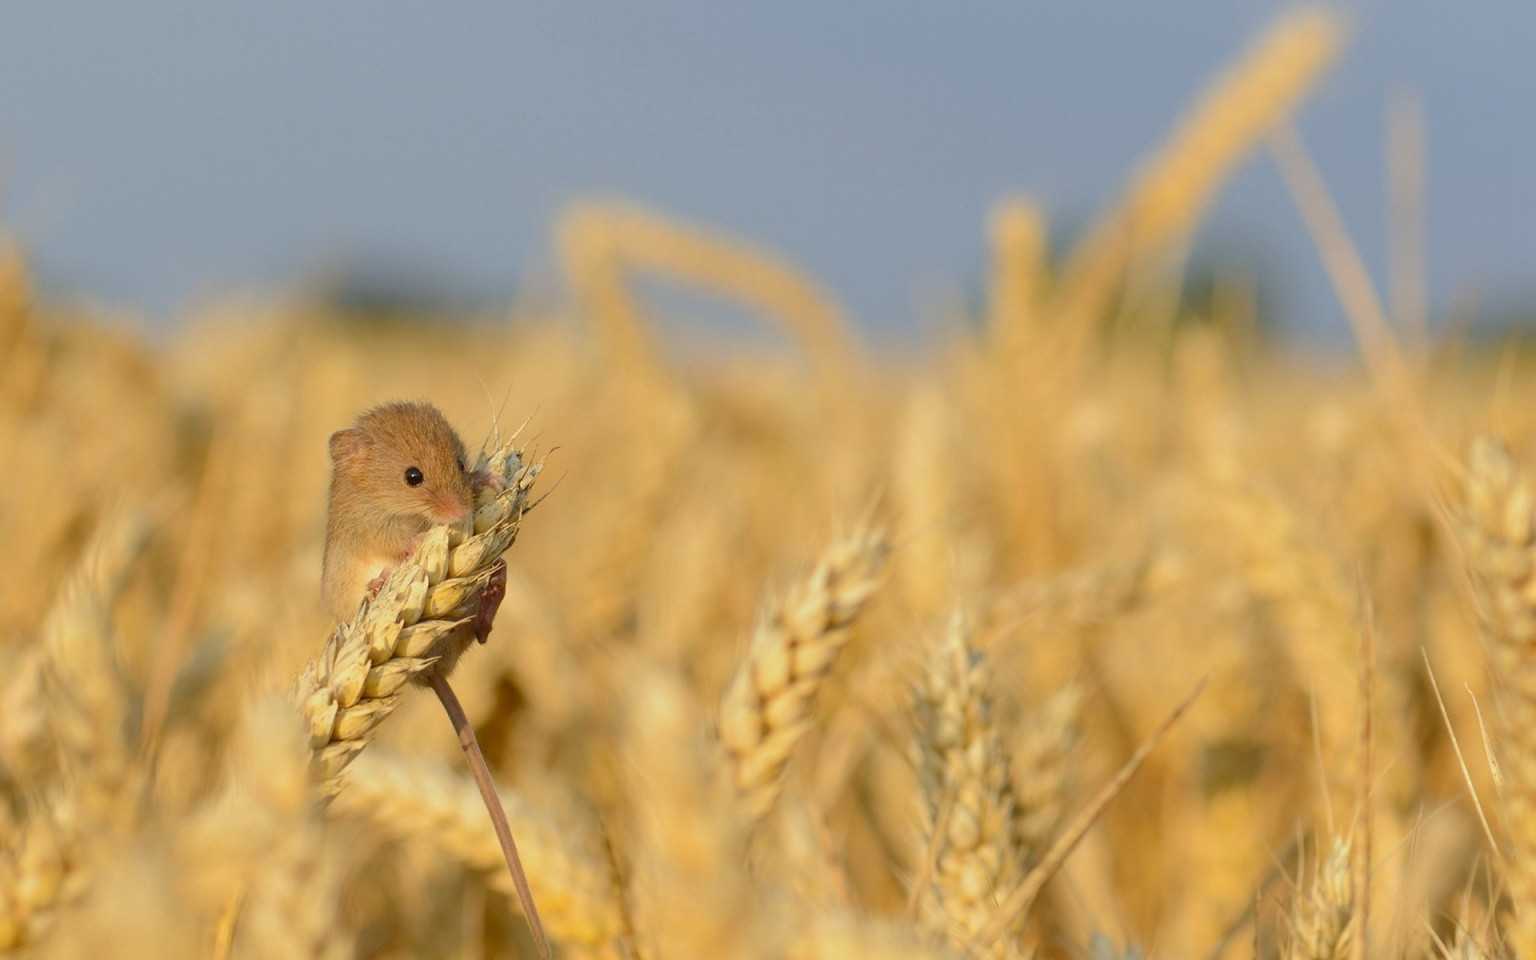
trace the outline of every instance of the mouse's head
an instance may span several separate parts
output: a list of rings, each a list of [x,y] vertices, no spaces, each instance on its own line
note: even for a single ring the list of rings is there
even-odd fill
[[[463,444],[444,416],[430,404],[398,402],[376,407],[362,415],[354,426],[332,434],[329,444],[336,484],[363,497],[368,507],[393,517],[413,516],[432,524],[459,522],[473,510],[474,499]]]

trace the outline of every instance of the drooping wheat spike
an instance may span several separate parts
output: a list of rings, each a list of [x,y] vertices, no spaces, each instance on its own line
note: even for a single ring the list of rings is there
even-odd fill
[[[984,658],[972,645],[970,627],[962,613],[953,615],[931,650],[913,705],[917,727],[916,760],[921,788],[924,870],[932,869],[927,888],[917,892],[924,925],[962,949],[996,921],[1003,898],[1023,880],[1026,865],[1009,765],[993,716]],[[975,955],[991,958],[1022,956],[1016,930]]]
[[[374,750],[349,768],[347,789],[337,796],[332,811],[364,820],[390,836],[429,842],[481,875],[515,905],[518,897],[474,782],[435,763],[411,760],[388,751]],[[595,826],[572,808],[560,814],[536,809],[510,790],[502,790],[502,801],[529,875],[536,879],[539,909],[547,930],[567,957],[614,958],[625,957],[629,939],[618,886]]]
[[[1323,8],[1308,7],[1286,13],[1243,57],[1214,82],[1135,177],[1121,202],[1098,222],[1068,255],[1052,306],[1082,321],[1096,313],[1114,292],[1116,278],[1132,260],[1173,243],[1186,235],[1238,162],[1276,122],[1290,112],[1332,63],[1346,31],[1339,15]]]
[[[1456,524],[1473,588],[1491,673],[1499,685],[1499,710],[1489,711],[1494,723],[1494,744],[1504,779],[1501,820],[1508,839],[1503,879],[1513,910],[1504,931],[1514,956],[1536,956],[1536,498],[1528,478],[1501,444],[1491,438],[1478,438],[1472,445]]]
[[[1048,847],[1065,811],[1069,759],[1077,738],[1082,692],[1080,687],[1071,685],[1056,692],[1026,716],[1013,743],[1012,760],[1013,782],[1018,808],[1019,837],[1029,863],[1037,860]]]
[[[367,600],[352,620],[333,629],[320,655],[307,666],[299,680],[297,696],[308,729],[315,774],[327,795],[333,795],[342,787],[342,771],[367,744],[373,729],[393,712],[406,685],[432,670],[449,671],[470,641],[468,627],[483,589],[501,556],[515,542],[523,516],[530,508],[529,493],[542,468],[542,461],[527,462],[514,440],[483,456],[475,466],[505,480],[504,490],[482,489],[471,537],[441,525],[428,532],[409,559],[392,570],[377,595]]]
[[[782,602],[770,605],[759,621],[746,656],[727,688],[720,707],[719,735],[730,756],[736,785],[748,815],[759,819],[770,810],[779,793],[783,771],[795,747],[810,726],[819,687],[849,637],[850,627],[879,585],[889,547],[883,530],[867,525],[829,546],[808,578],[792,588]]]
[[[841,310],[829,293],[806,275],[777,256],[730,237],[689,227],[643,210],[617,204],[586,203],[563,212],[556,229],[567,276],[583,306],[601,326],[601,335],[616,358],[649,363],[656,362],[639,306],[626,285],[625,271],[637,268],[686,281],[759,310],[782,325],[798,341],[821,384],[848,384],[856,362],[854,339]]]
[[[350,935],[340,920],[340,865],[325,847],[325,825],[315,804],[304,748],[305,730],[283,698],[272,696],[257,699],[245,708],[229,747],[230,765],[221,788],[176,836],[189,901],[199,906],[211,929],[220,921],[229,924],[233,957],[266,960],[291,957],[318,960],[345,960],[354,954]]]
[[[1349,956],[1354,912],[1350,843],[1343,839],[1335,839],[1326,858],[1319,862],[1316,874],[1305,889],[1298,890],[1289,921],[1292,930],[1285,954],[1286,960],[1344,960]]]

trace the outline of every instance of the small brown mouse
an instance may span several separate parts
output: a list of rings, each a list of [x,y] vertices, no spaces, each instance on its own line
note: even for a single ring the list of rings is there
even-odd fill
[[[339,623],[354,616],[362,599],[381,584],[384,574],[408,557],[418,538],[435,524],[468,524],[475,504],[475,493],[480,487],[494,484],[489,476],[468,470],[464,444],[442,413],[428,402],[393,402],[374,407],[361,415],[353,426],[333,433],[329,440],[332,468],[321,590],[326,610]],[[482,595],[481,615],[476,624],[476,637],[483,642],[504,590],[504,572],[490,582]]]
[[[394,402],[369,409],[350,427],[330,435],[329,448],[333,467],[323,565],[322,593],[326,609],[338,623],[352,619],[363,600],[381,587],[387,572],[408,558],[420,537],[437,524],[470,526],[478,490],[487,486],[500,490],[505,486],[489,474],[467,469],[465,446],[441,412],[428,403]],[[454,727],[490,815],[541,958],[550,958],[548,941],[488,767],[473,730],[446,677],[456,653],[425,674],[424,681],[434,689]],[[499,559],[488,582],[481,589],[478,613],[472,625],[475,637],[484,643],[506,588],[506,567]]]

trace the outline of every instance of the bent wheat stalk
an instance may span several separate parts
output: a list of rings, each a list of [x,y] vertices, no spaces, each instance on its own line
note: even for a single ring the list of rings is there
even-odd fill
[[[529,493],[542,468],[542,461],[526,462],[515,437],[479,459],[474,469],[501,481],[499,491],[490,485],[481,490],[470,536],[446,525],[432,528],[409,558],[390,572],[376,595],[365,600],[352,620],[334,628],[320,656],[304,669],[297,692],[308,733],[314,773],[325,796],[332,797],[344,787],[343,771],[368,744],[373,730],[393,712],[408,681],[431,684],[448,713],[476,778],[520,895],[524,912],[542,957],[549,957],[549,948],[509,830],[472,729],[445,679],[469,643],[482,592],[501,566],[500,556],[515,542],[523,515],[531,508]]]

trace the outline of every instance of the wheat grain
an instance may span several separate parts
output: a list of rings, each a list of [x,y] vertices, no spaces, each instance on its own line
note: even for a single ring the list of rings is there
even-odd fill
[[[963,614],[954,614],[932,647],[914,704],[917,727],[916,759],[921,782],[924,849],[934,850],[931,887],[918,893],[924,924],[962,949],[996,921],[1002,898],[1022,881],[1025,872],[1024,851],[1009,766],[994,720],[984,658],[971,644],[970,628]],[[1017,929],[977,955],[996,958],[1021,956]],[[945,804],[951,805],[946,818],[939,815]]]
[[[848,639],[850,627],[880,583],[888,549],[884,531],[866,525],[828,547],[807,579],[795,585],[781,602],[771,604],[758,622],[749,650],[727,688],[720,707],[719,735],[732,760],[735,782],[749,816],[760,818],[770,810],[779,793],[782,773],[794,749],[812,722],[812,712],[823,680]]]

